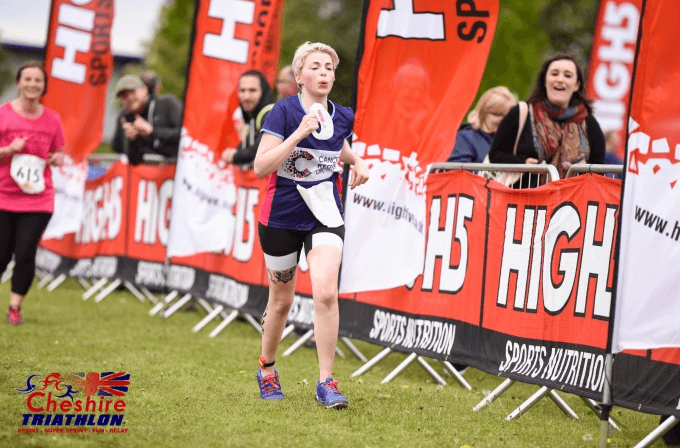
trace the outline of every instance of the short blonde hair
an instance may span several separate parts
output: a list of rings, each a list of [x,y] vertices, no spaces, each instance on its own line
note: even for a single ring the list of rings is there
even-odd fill
[[[339,58],[335,50],[327,44],[319,43],[312,43],[308,41],[298,47],[294,55],[292,64],[293,70],[293,76],[296,77],[301,72],[305,59],[310,53],[317,52],[327,53],[331,58],[334,70],[336,69],[339,63]],[[299,85],[297,86],[300,88],[303,86]]]
[[[517,104],[516,99],[506,86],[497,86],[486,91],[479,99],[476,106],[468,115],[468,120],[475,130],[481,128],[483,121],[488,113],[498,113],[507,114],[510,108]]]

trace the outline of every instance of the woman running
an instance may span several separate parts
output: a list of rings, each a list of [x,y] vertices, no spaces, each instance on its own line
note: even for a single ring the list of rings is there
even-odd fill
[[[22,325],[21,305],[35,277],[35,261],[37,246],[54,210],[54,193],[50,165],[60,165],[63,160],[62,149],[65,143],[59,114],[41,105],[41,100],[46,91],[47,81],[45,70],[39,63],[31,62],[22,66],[17,72],[16,79],[19,97],[0,106],[0,273],[4,272],[14,254],[15,262],[11,282],[10,306],[6,317],[10,325]]]
[[[352,152],[346,139],[351,137],[354,118],[352,110],[328,101],[339,59],[336,52],[327,44],[306,42],[297,49],[293,61],[294,77],[302,92],[277,102],[269,114],[262,129],[263,134],[254,163],[254,169],[258,178],[271,175],[259,223],[259,238],[264,253],[269,279],[268,305],[263,317],[262,351],[259,360],[258,381],[262,399],[283,399],[278,372],[274,367],[276,354],[294,296],[297,264],[304,244],[312,284],[315,318],[314,326],[320,371],[315,398],[327,407],[346,407],[349,403],[339,390],[332,374],[339,324],[338,297],[338,279],[344,236],[344,223],[341,216],[342,208],[338,188],[339,161],[353,166],[349,187],[353,188],[366,182],[369,175],[365,162]]]

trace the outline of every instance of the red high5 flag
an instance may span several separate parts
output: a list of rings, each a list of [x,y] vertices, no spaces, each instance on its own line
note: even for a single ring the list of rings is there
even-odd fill
[[[63,0],[53,0],[46,49],[45,65],[48,76],[48,89],[42,103],[47,107],[58,112],[61,118],[66,142],[65,151],[76,162],[83,160],[101,143],[106,102],[106,91],[113,68],[110,34],[114,16],[114,4],[113,0],[88,2]]]

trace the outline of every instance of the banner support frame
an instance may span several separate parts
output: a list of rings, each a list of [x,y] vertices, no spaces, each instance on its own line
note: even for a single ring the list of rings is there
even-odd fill
[[[96,303],[100,302],[101,301],[113,292],[122,282],[121,278],[117,278],[112,281],[112,282],[99,292],[99,293],[94,299]]]
[[[104,277],[100,278],[97,282],[93,283],[92,287],[85,292],[82,296],[82,300],[87,300],[103,287],[109,280],[108,278]]]
[[[214,307],[211,312],[192,328],[192,332],[198,332],[203,328],[211,321],[221,313],[224,309],[224,305],[219,305]]]
[[[664,435],[679,423],[680,423],[680,418],[673,416],[671,416],[667,419],[655,429],[647,435],[644,439],[634,446],[634,448],[647,448],[652,446],[652,444]]]

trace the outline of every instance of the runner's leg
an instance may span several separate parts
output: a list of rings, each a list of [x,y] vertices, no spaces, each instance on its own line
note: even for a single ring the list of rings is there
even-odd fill
[[[342,239],[335,234],[319,233],[314,236],[326,239],[330,238],[331,245],[326,241],[320,244],[313,245],[307,256],[307,261],[310,271],[314,304],[315,323],[314,327],[320,370],[320,380],[325,381],[327,377],[332,377],[335,352],[338,336],[339,320],[338,297],[338,279],[340,264],[342,256]],[[332,242],[333,240],[338,241],[340,246]]]

